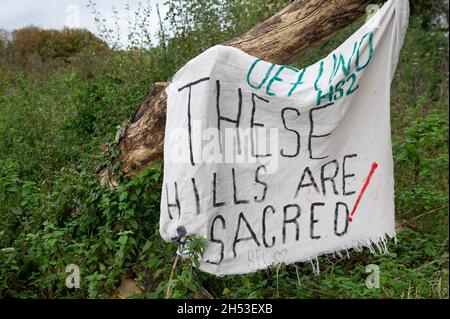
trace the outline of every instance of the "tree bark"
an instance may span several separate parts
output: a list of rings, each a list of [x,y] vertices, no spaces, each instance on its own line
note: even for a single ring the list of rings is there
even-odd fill
[[[223,44],[238,48],[251,55],[276,64],[286,64],[294,61],[312,48],[320,46],[339,30],[347,26],[364,14],[366,5],[371,1],[359,0],[296,0],[275,15],[258,25],[242,36],[229,41]],[[167,98],[165,92],[168,83],[156,83],[149,95],[139,107],[134,116],[132,123],[120,129],[117,133],[116,138],[120,151],[119,159],[121,163],[121,171],[127,176],[131,177],[135,176],[145,168],[163,160],[163,149],[166,113],[166,104]],[[100,178],[104,180],[111,175],[107,166],[99,172]]]

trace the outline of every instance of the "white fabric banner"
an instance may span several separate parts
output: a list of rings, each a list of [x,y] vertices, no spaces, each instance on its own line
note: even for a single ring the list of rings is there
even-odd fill
[[[201,263],[201,270],[218,275],[247,273],[276,264],[309,261],[322,254],[337,252],[351,248],[372,247],[383,249],[386,238],[395,237],[393,163],[391,147],[390,108],[390,87],[408,23],[409,5],[407,0],[389,0],[364,25],[328,56],[314,64],[302,69],[262,61],[235,48],[219,45],[209,49],[189,62],[177,72],[167,90],[167,117],[164,151],[164,177],[161,203],[160,232],[165,241],[174,241],[184,226],[187,235],[200,235],[207,239],[207,248]]]

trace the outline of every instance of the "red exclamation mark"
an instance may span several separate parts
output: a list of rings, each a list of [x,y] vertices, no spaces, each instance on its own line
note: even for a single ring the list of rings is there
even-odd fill
[[[378,165],[375,161],[374,163],[373,161],[371,169],[369,173],[359,194],[354,206],[353,207],[350,215],[348,219],[349,222],[352,222],[352,218],[355,213],[355,212],[364,193]]]

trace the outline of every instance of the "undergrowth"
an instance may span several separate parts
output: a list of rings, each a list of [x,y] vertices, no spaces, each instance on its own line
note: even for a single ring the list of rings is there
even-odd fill
[[[323,256],[319,258],[320,274],[315,276],[309,264],[286,265],[245,275],[216,277],[198,271],[195,266],[201,256],[202,241],[194,238],[188,248],[191,258],[181,259],[170,283],[169,279],[178,244],[162,242],[158,231],[162,168],[160,164],[149,168],[132,180],[120,175],[117,161],[114,165],[119,186],[114,190],[101,185],[95,171],[118,155],[117,146],[112,144],[117,128],[128,121],[155,82],[169,80],[171,75],[187,61],[210,46],[239,35],[283,6],[287,1],[200,1],[178,0],[168,2],[169,12],[158,33],[159,45],[146,33],[135,31],[130,48],[114,48],[105,30],[104,39],[111,47],[87,46],[68,57],[65,50],[45,47],[57,42],[43,42],[40,51],[19,54],[16,46],[3,42],[0,50],[0,297],[39,298],[113,298],[122,278],[132,278],[142,291],[136,298],[164,298],[170,284],[172,298],[195,298],[205,290],[217,298],[448,298],[448,37],[447,33],[424,27],[421,17],[413,15],[392,88],[392,126],[396,189],[396,217],[399,222],[398,244],[389,243],[387,255],[352,252],[342,257]],[[294,64],[305,65],[318,60],[336,47],[364,21],[359,21]],[[79,265],[81,273],[80,289],[67,289],[65,267],[70,264]],[[368,289],[365,284],[366,266],[372,264],[380,266],[380,289]]]

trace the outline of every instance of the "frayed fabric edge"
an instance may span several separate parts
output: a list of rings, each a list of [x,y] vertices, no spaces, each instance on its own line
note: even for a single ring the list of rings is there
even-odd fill
[[[365,241],[359,241],[356,245],[352,244],[348,247],[343,248],[338,250],[328,250],[320,253],[312,257],[307,258],[304,260],[300,260],[286,265],[296,264],[298,262],[305,262],[309,261],[312,268],[313,274],[317,276],[320,275],[320,267],[318,257],[326,255],[331,255],[335,258],[342,258],[346,257],[350,260],[350,253],[352,250],[359,253],[363,252],[364,248],[368,248],[371,253],[374,254],[378,253],[382,255],[386,255],[390,253],[387,246],[389,240],[392,240],[395,246],[397,246],[397,237],[395,233],[393,234],[385,233],[384,235],[375,239],[370,238]]]
[[[397,246],[397,237],[395,232],[391,233],[386,232],[385,234],[381,236],[358,241],[342,246],[343,248],[326,250],[316,254],[300,259],[294,262],[284,263],[285,262],[271,264],[266,267],[259,268],[251,271],[227,273],[228,274],[216,274],[213,272],[202,270],[220,277],[232,275],[238,275],[254,273],[260,270],[267,270],[274,266],[278,267],[283,264],[287,266],[292,265],[296,266],[297,263],[305,263],[309,262],[311,265],[313,273],[316,276],[320,275],[320,267],[318,257],[323,256],[330,255],[335,258],[341,258],[346,257],[350,259],[350,251],[363,252],[364,248],[368,248],[372,254],[380,253],[382,255],[386,255],[390,253],[387,247],[388,240],[392,240],[395,246]]]

